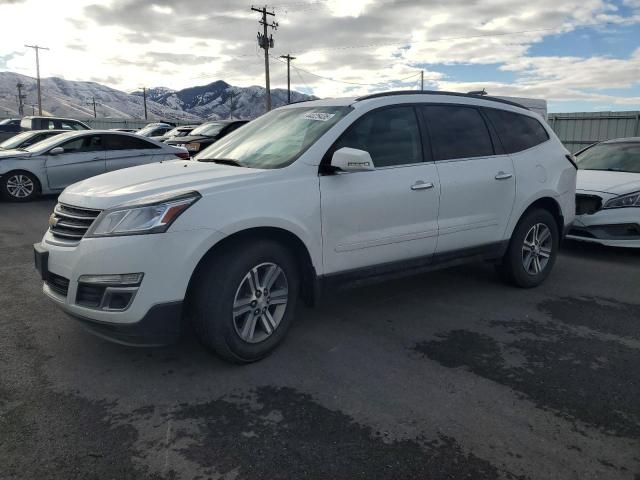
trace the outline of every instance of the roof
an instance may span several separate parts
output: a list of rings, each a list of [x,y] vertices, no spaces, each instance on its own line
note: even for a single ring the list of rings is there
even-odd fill
[[[393,91],[377,93],[359,97],[356,98],[356,102],[369,99],[387,97],[387,96],[410,95],[433,95],[456,96],[497,102],[526,109],[527,107],[511,101],[496,97],[485,95],[444,91],[420,90],[415,91],[407,90],[401,91]]]

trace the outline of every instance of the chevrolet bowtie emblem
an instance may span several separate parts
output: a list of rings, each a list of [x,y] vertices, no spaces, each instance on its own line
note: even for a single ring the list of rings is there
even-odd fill
[[[49,226],[50,227],[54,227],[56,226],[58,222],[58,217],[57,219],[53,213],[49,216],[48,222]]]

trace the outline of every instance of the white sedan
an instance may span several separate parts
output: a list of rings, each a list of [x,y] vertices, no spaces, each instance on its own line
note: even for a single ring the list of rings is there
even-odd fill
[[[578,170],[576,196],[576,219],[567,237],[571,239],[602,244],[607,246],[640,248],[640,137],[610,140],[593,145],[577,154]]]
[[[120,169],[159,161],[175,159],[189,159],[189,153],[183,148],[172,146],[134,134],[104,130],[85,130],[60,134],[28,147],[0,152],[0,193],[7,199],[15,201],[28,201],[41,194],[59,193],[69,185],[93,176]]]

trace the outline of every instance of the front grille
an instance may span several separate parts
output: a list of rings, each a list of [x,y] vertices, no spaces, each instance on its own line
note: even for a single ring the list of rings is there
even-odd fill
[[[66,297],[68,292],[69,284],[69,280],[64,277],[48,272],[47,277],[45,282],[51,290],[60,295]]]
[[[79,241],[86,233],[93,222],[100,213],[100,210],[88,209],[79,207],[75,207],[59,203],[56,206],[49,222],[50,226],[49,229],[52,235],[57,238],[68,241]]]
[[[602,206],[602,198],[596,195],[576,194],[576,215],[593,214],[600,210]]]

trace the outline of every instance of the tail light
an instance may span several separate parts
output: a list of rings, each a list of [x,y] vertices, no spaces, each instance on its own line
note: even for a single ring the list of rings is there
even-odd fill
[[[185,151],[186,152],[179,152],[175,153],[176,157],[186,160],[190,160],[190,155],[189,153]]]

